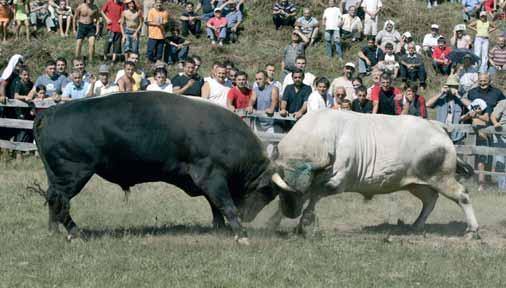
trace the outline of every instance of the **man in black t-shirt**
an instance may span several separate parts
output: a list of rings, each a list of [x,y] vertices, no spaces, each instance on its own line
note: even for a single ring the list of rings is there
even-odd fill
[[[352,101],[351,110],[355,112],[364,113],[372,113],[373,108],[372,101],[368,99],[367,98],[367,89],[365,86],[361,86],[356,89],[356,92],[357,98]]]
[[[301,118],[307,111],[307,103],[309,96],[312,92],[312,90],[310,86],[303,84],[304,73],[301,69],[297,69],[292,73],[292,77],[294,84],[288,85],[284,90],[282,97],[280,115],[285,116],[289,113],[295,113],[294,117],[297,119]]]
[[[164,56],[165,57],[164,61],[170,65],[172,64],[176,64],[185,60],[188,58],[189,48],[190,43],[191,42],[180,36],[180,31],[178,27],[173,27],[171,30],[171,36],[166,38],[166,42]]]
[[[201,97],[202,87],[204,82],[201,76],[196,73],[196,67],[195,62],[191,59],[187,59],[184,63],[184,73],[181,75],[177,75],[170,80],[173,86],[173,93],[181,95],[197,96]]]
[[[194,7],[193,3],[189,2],[185,5],[185,10],[180,17],[182,34],[183,37],[187,37],[189,34],[189,32],[194,35],[198,38],[200,37],[201,29],[201,17],[195,12],[194,11]]]
[[[358,52],[359,60],[358,62],[359,66],[359,72],[362,76],[366,74],[373,70],[373,69],[380,61],[384,60],[384,52],[376,45],[374,37],[368,37],[367,47],[365,46]]]

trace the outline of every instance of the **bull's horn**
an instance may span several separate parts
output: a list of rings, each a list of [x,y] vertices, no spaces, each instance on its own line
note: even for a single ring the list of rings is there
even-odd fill
[[[277,172],[273,174],[272,179],[273,182],[282,189],[287,191],[296,192],[295,189],[291,188],[282,178]]]

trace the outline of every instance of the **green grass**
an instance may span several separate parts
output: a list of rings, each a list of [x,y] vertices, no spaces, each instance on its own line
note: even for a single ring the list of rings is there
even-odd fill
[[[264,229],[264,222],[272,214],[275,205],[268,206],[248,228],[252,244],[248,247],[237,246],[229,234],[212,231],[210,209],[204,199],[190,197],[170,185],[156,183],[134,186],[129,203],[123,203],[123,194],[120,188],[95,177],[72,202],[71,214],[83,231],[83,239],[68,243],[63,235],[49,235],[47,231],[47,208],[40,196],[26,191],[25,187],[35,181],[45,184],[45,175],[38,159],[32,157],[18,162],[0,162],[0,261],[0,287],[479,287],[504,287],[506,280],[504,276],[506,251],[504,210],[506,195],[492,191],[485,193],[473,193],[474,206],[481,226],[482,240],[466,241],[461,238],[464,229],[463,214],[457,206],[441,197],[423,233],[412,233],[401,226],[394,225],[398,218],[409,224],[419,214],[420,202],[406,192],[377,197],[368,203],[355,194],[346,194],[323,199],[318,207],[319,227],[314,234],[305,239],[289,233],[297,222],[285,220],[277,234]]]

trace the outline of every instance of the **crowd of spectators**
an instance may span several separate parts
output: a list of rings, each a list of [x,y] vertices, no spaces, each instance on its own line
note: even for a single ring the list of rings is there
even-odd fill
[[[268,63],[254,74],[254,81],[232,61],[214,62],[209,75],[201,76],[201,57],[189,54],[193,38],[207,37],[211,46],[222,46],[240,42],[243,21],[247,18],[244,0],[228,0],[168,1],[182,5],[183,12],[177,17],[167,8],[164,0],[108,0],[100,7],[90,0],[73,7],[65,0],[57,2],[53,0],[0,0],[0,22],[3,42],[7,41],[11,31],[16,39],[24,35],[28,41],[33,31],[43,27],[46,33],[59,33],[61,37],[76,36],[75,54],[69,68],[65,57],[47,61],[43,73],[33,81],[21,55],[14,55],[2,73],[0,85],[0,101],[9,98],[29,102],[39,99],[50,99],[56,102],[64,102],[87,97],[103,96],[114,92],[161,91],[200,97],[232,110],[263,111],[270,115],[277,111],[282,116],[292,115],[297,119],[321,109],[351,110],[360,113],[405,114],[428,118],[427,108],[435,108],[436,120],[446,123],[472,123],[479,125],[504,123],[506,119],[501,119],[505,105],[503,92],[491,85],[491,77],[506,70],[506,41],[498,24],[503,21],[506,1],[461,0],[462,12],[462,23],[455,23],[453,31],[445,36],[437,22],[428,25],[426,35],[415,35],[409,31],[402,31],[392,19],[382,19],[383,0],[329,0],[321,15],[315,15],[313,6],[301,7],[288,0],[275,1],[272,7],[272,29],[291,35],[291,40],[280,54],[281,63]],[[321,43],[324,47],[326,57],[331,61],[336,60],[343,68],[340,76],[333,79],[310,72],[306,51]],[[103,63],[95,73],[86,70],[86,59],[97,59],[95,52],[96,37],[102,34],[104,38]],[[436,73],[446,80],[439,94],[427,97],[427,75]],[[279,131],[290,126],[279,127],[274,120],[262,119],[257,121],[255,128],[262,131]],[[37,110],[4,112],[5,116],[27,119],[32,118]],[[151,66],[148,72],[139,66],[139,60],[142,56]],[[28,133],[13,135],[17,141],[30,141]],[[110,63],[122,62],[122,69],[113,74]],[[488,137],[481,137],[479,145],[490,145],[493,141]],[[455,142],[461,141],[464,134],[454,132],[451,136]],[[437,9],[438,1],[427,0],[427,8]],[[169,65],[174,65],[179,72],[169,77]],[[83,57],[81,50],[87,39],[88,57]],[[345,55],[354,46],[359,48],[357,55]],[[147,47],[145,53],[138,50],[143,40]],[[481,158],[480,165],[488,165],[490,161]],[[364,80],[374,83],[366,88]],[[343,61],[345,57],[356,61]],[[278,75],[275,67],[280,67]]]

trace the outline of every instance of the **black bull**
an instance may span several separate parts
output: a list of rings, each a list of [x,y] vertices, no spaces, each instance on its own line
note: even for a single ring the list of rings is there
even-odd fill
[[[173,184],[192,196],[204,196],[210,204],[213,215],[213,225],[224,225],[224,216],[237,237],[247,237],[239,219],[250,222],[263,207],[275,198],[276,194],[271,179],[275,169],[265,154],[259,140],[245,123],[234,113],[203,100],[193,99],[161,92],[139,92],[135,93],[120,93],[108,96],[81,100],[55,106],[39,114],[34,122],[34,133],[38,149],[48,178],[49,231],[57,231],[59,222],[63,224],[71,238],[77,236],[78,230],[69,213],[70,200],[79,193],[94,174],[119,185],[126,191],[132,186],[139,183],[161,181]]]

